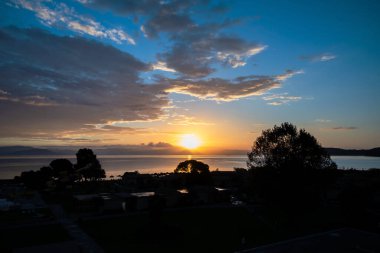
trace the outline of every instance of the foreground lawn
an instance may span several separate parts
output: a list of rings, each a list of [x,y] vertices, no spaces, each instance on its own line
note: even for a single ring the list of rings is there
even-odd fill
[[[12,249],[33,246],[66,241],[71,239],[66,232],[60,225],[42,225],[40,226],[35,226],[19,228],[5,229],[0,229],[0,252],[12,252]]]
[[[263,225],[244,209],[240,208],[200,208],[196,209],[169,211],[162,213],[161,220],[158,225],[152,225],[150,215],[148,214],[140,214],[123,217],[107,219],[87,221],[83,222],[82,226],[85,231],[95,239],[106,252],[221,252],[229,252],[251,246],[266,243],[269,237],[273,239],[270,233]]]

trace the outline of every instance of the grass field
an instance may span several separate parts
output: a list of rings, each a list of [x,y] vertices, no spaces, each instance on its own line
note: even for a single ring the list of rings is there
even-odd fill
[[[200,208],[198,209],[172,211],[163,213],[160,224],[156,226],[151,226],[149,214],[141,214],[115,218],[89,221],[83,222],[82,225],[86,232],[94,238],[106,252],[154,252],[159,250],[159,252],[232,252],[243,247],[242,242],[244,236],[244,247],[266,243],[269,238],[273,238],[268,230],[257,220],[244,209],[240,208]]]
[[[42,225],[40,226],[34,226],[21,228],[5,229],[0,229],[0,252],[12,252],[12,249],[53,243],[66,241],[71,239],[66,232],[60,225]]]

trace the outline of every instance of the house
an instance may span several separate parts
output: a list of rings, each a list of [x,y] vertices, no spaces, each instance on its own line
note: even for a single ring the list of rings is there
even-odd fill
[[[151,205],[152,201],[155,196],[155,192],[139,192],[129,193],[123,192],[121,193],[115,193],[114,195],[118,197],[122,202],[122,207],[123,211],[139,211],[148,209]]]

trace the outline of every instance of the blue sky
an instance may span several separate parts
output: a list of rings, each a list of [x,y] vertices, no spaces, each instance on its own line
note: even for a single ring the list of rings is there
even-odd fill
[[[132,1],[79,0],[75,1],[11,0],[0,3],[0,115],[4,120],[0,127],[0,145],[139,145],[143,143],[168,143],[176,146],[183,134],[192,133],[198,135],[208,149],[248,149],[261,131],[286,121],[305,129],[315,135],[324,147],[367,148],[380,146],[379,124],[380,64],[379,1],[209,1],[205,0],[171,1],[136,0]]]

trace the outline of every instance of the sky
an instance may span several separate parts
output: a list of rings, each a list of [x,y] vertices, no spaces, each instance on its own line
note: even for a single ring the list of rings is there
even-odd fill
[[[122,145],[155,147],[180,145],[182,136],[188,134],[199,137],[204,151],[234,149],[249,150],[253,142],[264,130],[285,122],[290,122],[314,135],[324,147],[371,148],[380,146],[380,14],[380,2],[375,0],[297,1],[274,0],[230,1],[196,0],[183,1],[171,0],[75,0],[61,1],[39,0],[5,0],[0,2],[0,145],[51,146],[87,146]]]

